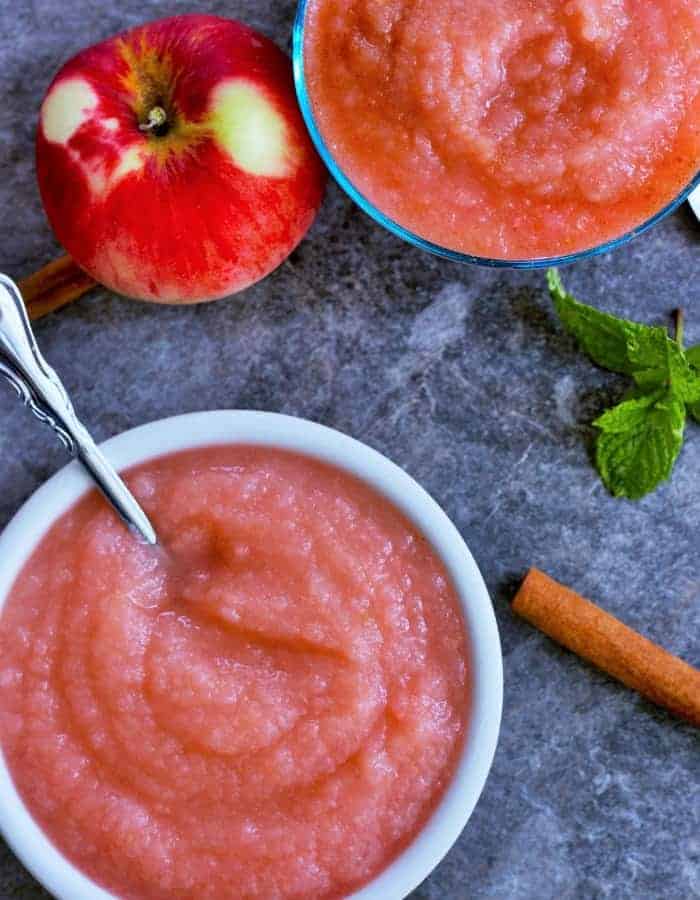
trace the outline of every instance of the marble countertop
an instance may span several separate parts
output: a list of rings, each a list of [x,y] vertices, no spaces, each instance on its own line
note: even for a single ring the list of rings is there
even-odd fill
[[[99,290],[37,324],[38,341],[73,395],[77,409],[99,439],[162,416],[209,408],[261,408],[299,415],[336,427],[384,452],[419,480],[447,511],[467,540],[491,590],[502,636],[505,671],[505,702],[500,744],[483,797],[458,843],[435,873],[413,895],[414,900],[685,900],[700,896],[700,744],[697,734],[559,648],[510,613],[509,604],[521,576],[533,564],[575,587],[688,661],[700,665],[700,427],[692,424],[672,481],[638,504],[609,498],[591,465],[592,419],[624,390],[623,380],[592,367],[553,320],[542,272],[507,272],[459,266],[422,254],[377,227],[333,185],[310,236],[275,274],[239,296],[213,305],[176,309],[138,304]],[[294,10],[293,0],[120,0],[0,0],[0,185],[2,269],[16,278],[35,270],[59,251],[41,212],[33,170],[33,129],[42,92],[59,64],[82,46],[151,17],[197,9],[239,17],[286,45]],[[649,323],[664,323],[679,302],[687,308],[687,340],[700,343],[700,229],[686,207],[634,242],[616,252],[565,269],[566,284],[584,300]],[[4,388],[0,388],[0,527],[66,458],[59,445]],[[35,900],[47,896],[0,841],[0,900]]]

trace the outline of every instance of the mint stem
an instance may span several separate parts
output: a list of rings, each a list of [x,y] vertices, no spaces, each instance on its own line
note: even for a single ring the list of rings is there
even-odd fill
[[[682,308],[677,308],[674,313],[675,325],[675,339],[679,346],[683,349],[684,323],[685,316]]]

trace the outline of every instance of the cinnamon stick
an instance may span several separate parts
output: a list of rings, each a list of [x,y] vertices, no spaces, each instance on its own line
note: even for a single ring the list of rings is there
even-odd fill
[[[18,283],[31,319],[35,320],[72,302],[96,286],[96,282],[76,264],[70,256],[64,255]]]
[[[555,581],[534,567],[526,577],[513,602],[514,611],[556,641],[653,702],[700,728],[700,671],[647,639],[593,603]]]

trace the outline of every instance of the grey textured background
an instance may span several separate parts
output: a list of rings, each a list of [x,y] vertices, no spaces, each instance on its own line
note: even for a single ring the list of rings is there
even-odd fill
[[[508,605],[520,576],[533,563],[582,591],[676,653],[700,665],[700,478],[700,427],[692,425],[672,482],[638,505],[608,498],[590,464],[591,419],[625,389],[622,381],[589,365],[552,321],[542,273],[510,273],[459,267],[419,253],[376,227],[333,186],[309,238],[274,275],[237,298],[198,308],[170,309],[133,303],[100,290],[38,324],[39,344],[63,376],[81,414],[100,439],[149,420],[192,410],[231,407],[278,410],[330,424],[376,447],[407,469],[441,502],[471,546],[493,596],[502,636],[506,683],[504,720],[496,760],[482,799],[459,842],[433,876],[413,894],[414,900],[624,900],[684,900],[700,896],[700,745],[697,735],[560,649],[511,615]],[[58,250],[41,211],[33,172],[33,131],[40,97],[58,65],[82,46],[151,17],[198,10],[237,16],[286,45],[293,15],[293,0],[121,0],[0,0],[0,268],[18,278],[52,258]],[[565,270],[567,286],[608,310],[662,324],[679,301],[688,307],[688,341],[700,342],[700,229],[686,208],[626,248]],[[66,461],[56,441],[1,387],[0,392],[0,527],[41,483]],[[0,842],[0,898],[34,899],[47,896]]]

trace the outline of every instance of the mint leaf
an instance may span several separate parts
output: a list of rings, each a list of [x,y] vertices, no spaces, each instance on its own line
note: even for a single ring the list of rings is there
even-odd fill
[[[627,399],[605,412],[593,422],[593,425],[602,431],[610,433],[623,433],[644,424],[648,417],[650,409],[664,396],[664,392],[658,390],[657,392]]]
[[[644,392],[657,390],[669,385],[669,374],[666,367],[653,368],[643,369],[633,372],[632,376],[638,388]]]
[[[668,340],[666,368],[667,374],[666,382],[672,389],[674,394],[685,402],[691,404],[700,401],[700,373],[691,367],[685,352],[677,341]],[[639,385],[641,383],[635,374],[635,379]]]
[[[682,445],[686,414],[684,402],[668,389],[625,401],[602,415],[594,423],[601,431],[597,441],[596,462],[603,481],[614,496],[638,500],[669,477]]]
[[[700,374],[691,369],[686,362],[686,367],[672,372],[670,382],[674,393],[685,403],[691,405],[697,404],[700,400]]]
[[[693,372],[697,372],[700,376],[700,344],[686,350],[685,355],[687,360],[690,365]],[[686,400],[689,405],[688,410],[691,415],[696,421],[700,423],[700,399]]]
[[[632,372],[647,369],[661,369],[668,371],[670,359],[678,355],[682,356],[683,352],[677,343],[671,339],[666,328],[658,326],[647,326],[625,320],[619,320],[624,324],[627,336],[627,354]]]
[[[689,348],[685,351],[686,358],[692,367],[696,369],[700,370],[700,345],[696,345],[696,346]]]
[[[658,377],[654,383],[661,383],[667,375],[668,355],[668,345],[673,344],[665,328],[641,325],[600,311],[578,301],[564,289],[561,279],[556,269],[548,269],[547,276],[549,290],[557,312],[564,326],[576,339],[584,351],[601,367],[624,374],[633,375],[641,371],[649,372],[658,370]]]

